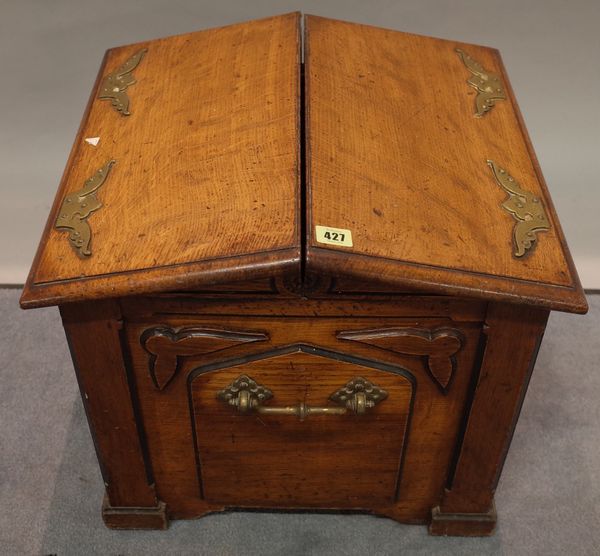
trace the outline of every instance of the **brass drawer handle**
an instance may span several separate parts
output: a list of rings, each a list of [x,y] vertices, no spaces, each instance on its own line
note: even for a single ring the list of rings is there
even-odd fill
[[[309,415],[342,415],[350,411],[358,415],[362,415],[377,404],[387,398],[388,395],[386,391],[361,377],[355,377],[344,386],[330,395],[329,399],[340,406],[310,406],[301,401],[298,405],[288,406],[266,406],[262,404],[273,397],[272,391],[258,383],[246,375],[241,375],[234,381],[216,395],[218,399],[234,407],[242,414],[255,413],[270,415],[295,415],[302,421]]]

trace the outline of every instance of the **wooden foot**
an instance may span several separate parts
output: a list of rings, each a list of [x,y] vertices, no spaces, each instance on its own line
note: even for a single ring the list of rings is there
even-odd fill
[[[166,511],[166,504],[160,501],[156,507],[111,507],[107,496],[105,494],[102,507],[102,515],[104,523],[108,528],[115,529],[157,529],[164,530],[168,528],[169,523]]]
[[[431,514],[431,522],[429,528],[430,535],[445,536],[489,536],[493,534],[495,530],[497,519],[495,507],[492,502],[492,508],[486,513],[441,513],[439,506],[433,508]]]

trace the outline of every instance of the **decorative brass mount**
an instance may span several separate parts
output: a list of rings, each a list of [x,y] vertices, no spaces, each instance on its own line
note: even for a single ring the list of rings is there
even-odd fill
[[[537,239],[535,233],[541,231],[546,231],[550,229],[550,224],[548,220],[541,200],[532,193],[523,189],[520,185],[505,169],[498,166],[491,160],[487,161],[498,184],[509,194],[509,198],[502,203],[502,207],[514,216],[517,221],[513,231],[514,249],[514,257],[523,257],[533,245]]]
[[[98,199],[95,193],[103,184],[116,160],[110,160],[89,179],[85,182],[83,188],[66,196],[60,209],[55,224],[55,228],[61,230],[69,230],[69,242],[79,257],[85,258],[91,255],[90,245],[91,241],[91,230],[87,220],[91,213],[102,207],[102,203]]]
[[[310,406],[301,401],[298,405],[274,407],[262,404],[273,397],[272,391],[258,383],[246,375],[241,375],[223,390],[219,391],[217,395],[218,399],[236,408],[239,413],[246,414],[253,412],[261,414],[295,415],[302,421],[309,415],[341,415],[351,411],[358,415],[362,415],[377,404],[386,399],[388,395],[386,391],[361,377],[355,377],[344,386],[330,395],[329,399],[341,406]]]
[[[104,77],[99,91],[98,98],[105,100],[111,100],[112,106],[124,116],[130,115],[129,108],[130,100],[125,90],[130,86],[137,82],[131,72],[137,67],[147,50],[148,49],[141,49],[128,59],[126,62],[113,72]]]
[[[475,117],[481,117],[494,106],[496,100],[506,100],[506,95],[502,81],[498,75],[488,71],[479,63],[462,50],[456,47],[456,50],[465,65],[474,76],[466,81],[472,87],[478,91],[476,98],[476,108]]]

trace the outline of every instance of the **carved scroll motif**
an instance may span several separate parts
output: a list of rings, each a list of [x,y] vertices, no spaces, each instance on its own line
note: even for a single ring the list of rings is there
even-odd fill
[[[166,387],[176,374],[180,367],[182,358],[187,357],[204,355],[232,347],[240,344],[268,340],[268,336],[263,333],[235,332],[209,329],[198,327],[189,327],[178,329],[166,327],[156,327],[147,330],[143,333],[140,340],[143,348],[149,355],[149,373],[156,388],[162,390]]]
[[[447,393],[456,367],[456,353],[461,349],[463,342],[463,335],[459,330],[450,328],[439,328],[431,330],[393,327],[389,328],[337,332],[337,339],[360,342],[404,355],[423,357],[429,374],[443,394]]]

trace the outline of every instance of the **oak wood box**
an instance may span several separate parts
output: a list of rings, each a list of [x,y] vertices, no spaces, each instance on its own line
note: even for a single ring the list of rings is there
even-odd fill
[[[495,529],[494,493],[550,310],[586,312],[585,298],[497,50],[310,16],[305,17],[303,38],[299,13],[262,20],[112,49],[105,56],[21,300],[23,308],[59,305],[106,488],[102,518],[113,528],[164,528],[170,519],[191,518],[230,508],[362,510],[409,523],[429,523],[432,534],[486,535]]]

